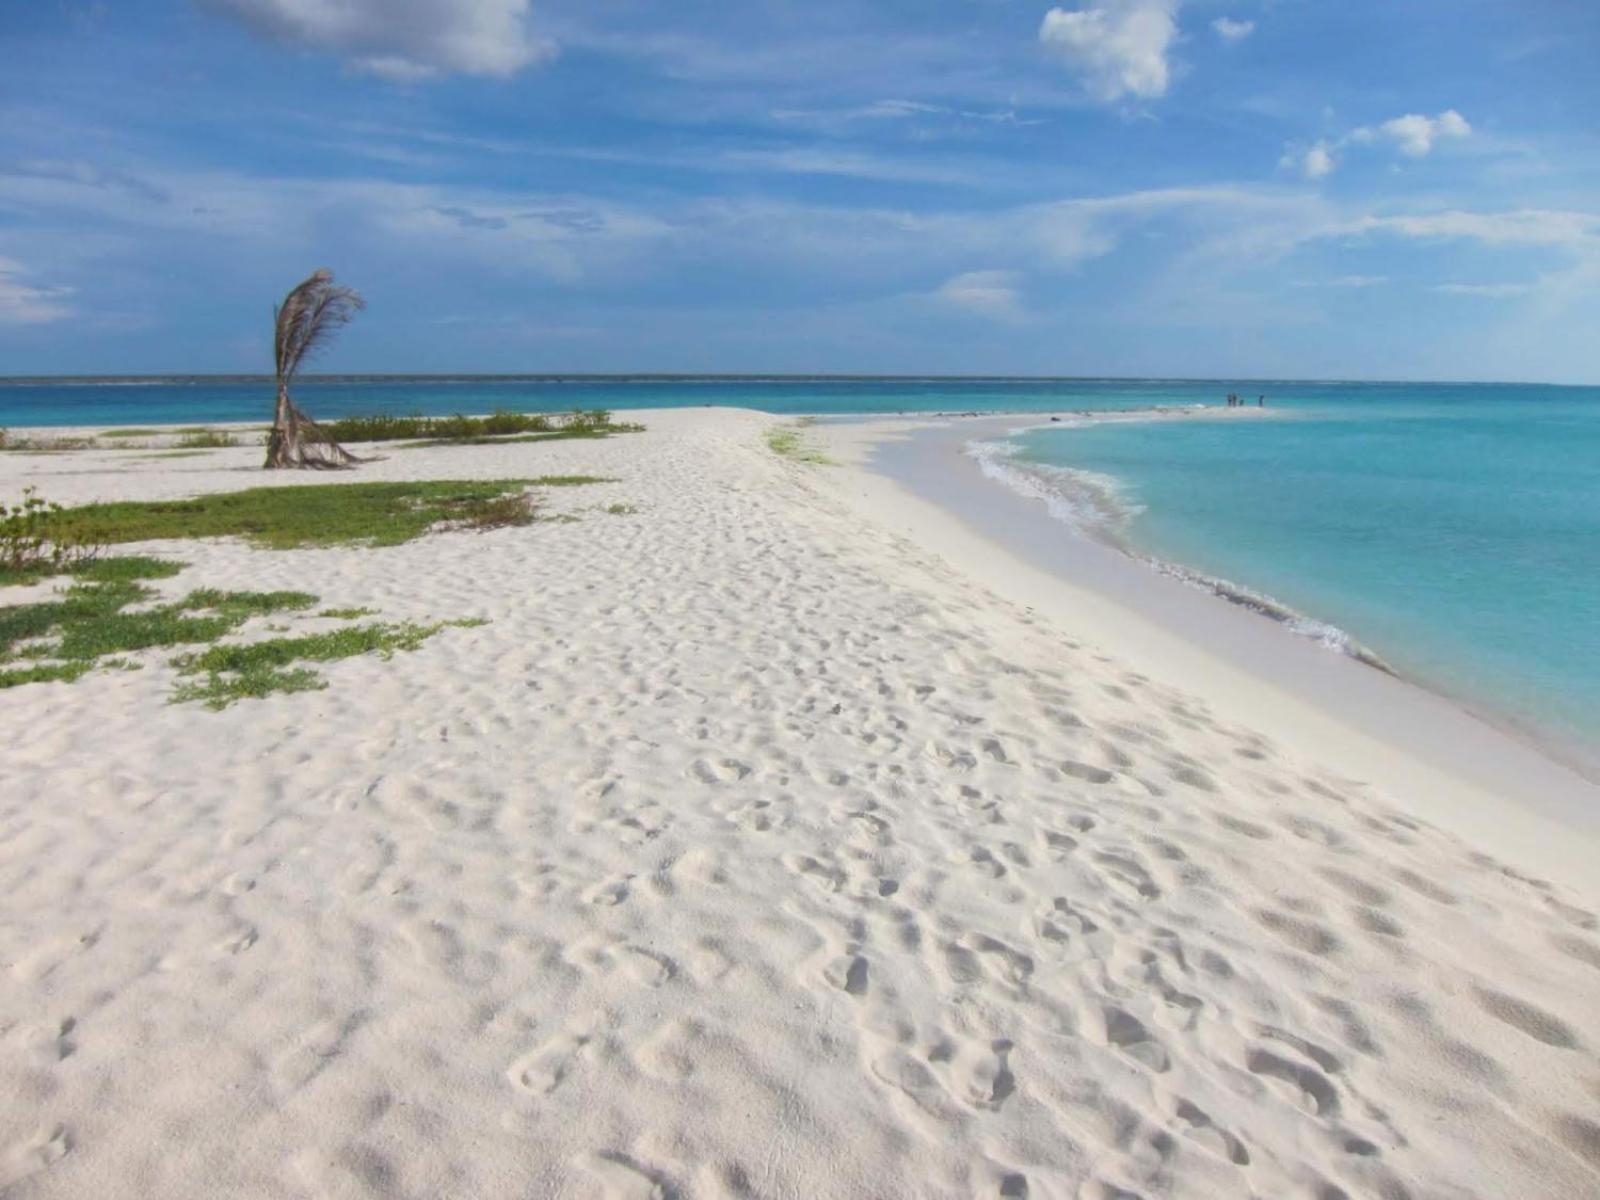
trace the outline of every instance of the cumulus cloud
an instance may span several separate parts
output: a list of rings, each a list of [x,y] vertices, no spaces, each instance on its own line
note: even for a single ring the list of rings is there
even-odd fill
[[[1402,153],[1410,157],[1424,157],[1430,152],[1436,140],[1447,138],[1464,138],[1472,134],[1471,126],[1458,111],[1449,109],[1432,118],[1418,114],[1409,114],[1386,121],[1378,127],[1377,133],[1395,142]]]
[[[1331,174],[1339,164],[1339,153],[1352,146],[1370,145],[1382,141],[1392,142],[1404,156],[1415,158],[1426,157],[1440,139],[1458,139],[1470,136],[1473,128],[1457,110],[1448,109],[1434,117],[1409,114],[1386,121],[1377,126],[1361,126],[1336,139],[1320,139],[1309,146],[1289,144],[1280,160],[1280,167],[1297,171],[1309,179],[1321,179]]]
[[[984,315],[1009,319],[1020,315],[1018,272],[1005,270],[979,270],[959,274],[946,281],[934,294],[941,300]]]
[[[1249,36],[1255,30],[1255,23],[1250,20],[1238,20],[1223,16],[1215,19],[1211,22],[1212,28],[1223,41],[1229,43],[1236,43]]]
[[[1090,93],[1103,102],[1112,102],[1127,96],[1149,99],[1165,95],[1172,75],[1167,55],[1177,34],[1176,13],[1180,0],[1090,0],[1082,9],[1052,8],[1044,17],[1038,33],[1039,40],[1079,75]]]
[[[26,273],[21,265],[12,260],[0,256],[0,325],[17,324],[39,324],[64,319],[72,315],[72,311],[61,302],[70,292],[63,288],[42,287],[26,282]]]
[[[1332,173],[1336,165],[1331,148],[1326,141],[1319,141],[1305,151],[1299,166],[1307,179],[1320,179]]]
[[[409,82],[454,73],[505,78],[553,53],[552,44],[533,36],[528,24],[529,0],[202,0],[210,7],[239,19],[254,30],[284,42],[344,56],[354,68],[397,82]]]

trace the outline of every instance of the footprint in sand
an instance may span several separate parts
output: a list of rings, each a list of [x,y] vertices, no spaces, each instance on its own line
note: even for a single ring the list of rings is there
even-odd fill
[[[995,978],[1001,982],[1016,987],[1025,986],[1034,969],[1034,962],[1031,957],[988,935],[980,933],[967,933],[960,940],[960,948],[976,955],[979,963]]]
[[[828,983],[852,996],[866,995],[869,985],[869,959],[851,949],[831,959],[823,968],[823,977]]]
[[[633,875],[601,881],[582,892],[582,899],[589,904],[608,907],[620,905],[630,897]]]
[[[1093,857],[1103,867],[1108,878],[1113,882],[1147,900],[1152,900],[1161,897],[1161,889],[1154,881],[1145,867],[1132,857],[1108,852],[1096,852]]]
[[[1487,1013],[1543,1044],[1562,1049],[1573,1049],[1579,1045],[1579,1038],[1575,1031],[1561,1019],[1525,1001],[1492,989],[1476,987],[1474,993],[1479,1006]]]
[[[589,1033],[562,1033],[515,1060],[508,1069],[507,1076],[513,1087],[528,1094],[546,1095],[556,1090],[569,1075],[591,1038]]]
[[[1186,1136],[1221,1157],[1225,1158],[1239,1166],[1248,1166],[1251,1160],[1246,1146],[1240,1139],[1216,1124],[1208,1114],[1188,1100],[1179,1098],[1174,1108],[1174,1118]]]
[[[1099,928],[1092,919],[1077,910],[1063,897],[1057,897],[1034,912],[1033,927],[1036,934],[1048,941],[1067,944],[1074,936],[1085,936],[1095,933]]]
[[[1107,1006],[1103,1010],[1105,1038],[1108,1044],[1117,1048],[1134,1060],[1158,1073],[1165,1073],[1170,1067],[1170,1060],[1166,1051],[1154,1038],[1142,1022],[1126,1010],[1116,1006]]]
[[[1247,1052],[1246,1066],[1252,1073],[1274,1080],[1287,1087],[1288,1093],[1301,1108],[1320,1117],[1333,1117],[1338,1115],[1341,1107],[1338,1092],[1330,1080],[1317,1069],[1309,1065],[1295,1062],[1263,1048],[1255,1048]]]
[[[669,1020],[639,1043],[637,1058],[640,1065],[647,1073],[670,1082],[679,1082],[693,1075],[698,1067],[702,1044],[705,1039],[705,1029],[696,1021],[682,1016]]]
[[[752,774],[753,768],[750,764],[731,758],[715,760],[701,758],[694,761],[686,771],[690,776],[704,783],[713,785],[737,782]]]
[[[669,1200],[678,1193],[663,1174],[624,1154],[613,1152],[602,1152],[587,1159],[584,1164],[587,1170],[598,1179],[608,1200]]]
[[[783,856],[782,862],[789,870],[806,878],[824,892],[838,892],[845,882],[846,877],[844,872],[836,867],[824,863],[808,855],[796,854]]]
[[[1063,760],[1058,765],[1060,771],[1070,777],[1093,784],[1102,784],[1110,782],[1114,777],[1113,772],[1094,765],[1073,760]]]
[[[65,1157],[73,1147],[73,1137],[65,1125],[47,1123],[40,1126],[33,1135],[23,1141],[5,1149],[0,1155],[0,1191],[8,1192],[12,1186],[48,1168]]]

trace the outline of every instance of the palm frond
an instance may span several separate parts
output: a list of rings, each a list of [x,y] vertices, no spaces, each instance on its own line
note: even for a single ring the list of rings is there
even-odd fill
[[[275,312],[275,366],[279,383],[288,383],[303,363],[328,344],[340,328],[364,307],[364,301],[354,289],[336,284],[332,272],[326,269],[319,269],[290,292]]]

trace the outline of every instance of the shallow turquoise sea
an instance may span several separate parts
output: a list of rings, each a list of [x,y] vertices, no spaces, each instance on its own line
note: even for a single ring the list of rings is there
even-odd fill
[[[1270,396],[1266,419],[1105,422],[1027,432],[1016,439],[1016,465],[1035,468],[1067,497],[1068,512],[1130,548],[1264,594],[1313,618],[1305,631],[1335,642],[1343,630],[1403,673],[1486,710],[1579,748],[1600,745],[1600,390],[1499,387],[1350,389],[1330,386],[1316,395]]]
[[[1065,514],[1132,549],[1263,594],[1308,615],[1307,629],[1337,641],[1327,625],[1346,632],[1404,673],[1475,705],[1571,743],[1600,744],[1600,388],[1486,385],[1194,381],[871,379],[307,379],[296,394],[312,415],[481,412],[501,407],[529,411],[735,405],[785,413],[961,412],[1140,409],[1164,405],[1218,405],[1228,390],[1267,397],[1266,419],[1099,422],[1037,430],[1016,438],[1014,462],[1059,492]],[[261,380],[169,379],[126,382],[0,382],[0,426],[185,424],[268,419],[273,389]]]

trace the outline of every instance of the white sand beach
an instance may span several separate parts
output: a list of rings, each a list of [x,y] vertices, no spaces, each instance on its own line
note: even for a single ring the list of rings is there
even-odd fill
[[[310,588],[325,605],[372,607],[388,619],[486,618],[401,654],[327,663],[328,690],[245,701],[218,712],[171,702],[170,651],[144,654],[145,669],[0,690],[0,1196],[22,1198],[839,1197],[1577,1199],[1600,1191],[1600,788],[1551,803],[1541,773],[1485,735],[1459,768],[1407,750],[1401,699],[1387,738],[1194,643],[1033,567],[864,465],[893,424],[815,427],[836,466],[782,459],[763,440],[782,420],[746,410],[641,413],[647,432],[594,441],[405,450],[348,474],[260,473],[258,446],[142,462],[110,451],[0,456],[0,500],[33,483],[51,501],[167,498],[274,483],[588,473],[616,480],[547,496],[572,522],[434,535],[391,548],[266,551],[228,540],[139,546],[192,564],[159,588]]]

